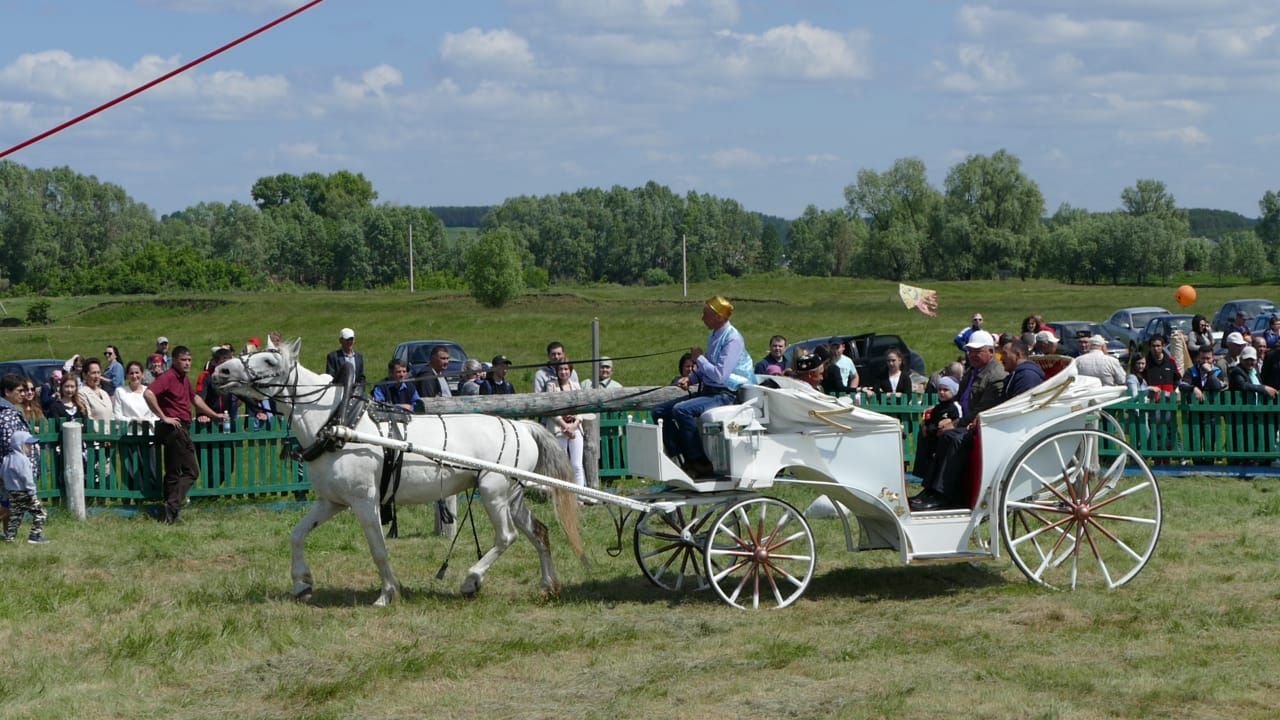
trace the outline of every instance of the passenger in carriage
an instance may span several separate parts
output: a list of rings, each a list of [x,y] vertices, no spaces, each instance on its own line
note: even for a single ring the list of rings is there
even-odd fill
[[[696,368],[690,376],[677,380],[677,386],[687,389],[696,381],[700,385],[696,395],[662,404],[653,410],[654,418],[663,421],[664,446],[668,455],[682,455],[686,473],[693,477],[713,475],[714,470],[702,447],[697,424],[699,417],[708,409],[734,403],[739,387],[754,383],[754,366],[742,335],[730,322],[734,307],[727,299],[718,295],[707,300],[703,307],[702,322],[711,331],[708,337],[706,354],[701,348],[693,348],[689,351]]]
[[[1038,363],[1029,359],[1030,350],[1021,339],[1014,339],[1004,343],[1001,347],[1001,358],[1003,367],[1008,374],[1004,381],[1001,393],[1002,401],[1019,395],[1037,386],[1045,380],[1045,373]]]
[[[1058,338],[1050,332],[1046,330],[1041,330],[1035,334],[1035,342],[1031,352],[1035,355],[1052,355],[1059,354],[1059,345]]]
[[[914,474],[922,478],[927,475],[932,464],[940,432],[954,426],[961,416],[961,409],[955,397],[958,390],[958,384],[955,379],[944,375],[938,380],[937,393],[940,401],[934,406],[926,410],[922,418],[913,469]]]
[[[974,331],[966,345],[968,367],[960,384],[958,400],[962,410],[961,419],[954,424],[944,422],[939,424],[939,434],[937,446],[932,458],[915,472],[923,479],[924,489],[910,500],[910,510],[919,511],[967,507],[968,500],[961,485],[960,471],[972,446],[970,427],[978,414],[999,404],[1003,399],[1002,391],[1007,373],[1001,363],[995,361],[996,341],[987,331]]]

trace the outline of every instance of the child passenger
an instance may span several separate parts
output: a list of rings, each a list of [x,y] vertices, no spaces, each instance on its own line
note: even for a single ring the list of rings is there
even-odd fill
[[[935,454],[937,441],[939,433],[950,429],[961,416],[961,408],[956,398],[959,383],[953,378],[944,375],[937,382],[939,402],[925,412],[921,422],[919,439],[912,473],[918,477],[927,477],[929,470],[928,466]],[[940,426],[945,422],[945,427]]]

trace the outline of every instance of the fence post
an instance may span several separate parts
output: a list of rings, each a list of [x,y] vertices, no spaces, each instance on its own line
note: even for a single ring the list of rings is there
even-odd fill
[[[66,507],[76,519],[82,520],[86,519],[84,472],[84,466],[82,460],[82,424],[75,422],[66,422],[61,427],[61,437],[64,472],[63,477]]]

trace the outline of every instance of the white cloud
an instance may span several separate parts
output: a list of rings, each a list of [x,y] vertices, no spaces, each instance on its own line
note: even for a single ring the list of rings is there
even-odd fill
[[[721,61],[725,70],[732,76],[751,78],[755,77],[818,80],[862,79],[870,76],[869,35],[863,31],[838,32],[818,27],[803,21],[797,24],[773,27],[761,34],[742,34],[722,31],[717,35],[737,46]]]
[[[1142,144],[1155,143],[1178,144],[1186,146],[1193,146],[1207,144],[1211,140],[1205,133],[1195,126],[1184,126],[1186,127],[1159,129],[1144,131],[1123,130],[1116,133],[1121,141],[1130,144]]]
[[[805,162],[811,165],[822,165],[840,162],[840,156],[830,153],[816,153],[805,156]]]
[[[63,50],[48,50],[43,52],[22,54],[0,71],[0,85],[36,96],[62,101],[91,102],[105,100],[141,86],[181,65],[178,57],[144,56],[130,68],[111,61],[93,58],[80,59]],[[219,71],[208,75],[189,73],[177,76],[147,91],[146,97],[181,101],[188,104],[197,101],[191,110],[219,113],[229,109],[245,109],[280,100],[288,96],[290,88],[287,79],[277,75],[249,76],[239,71]]]
[[[1009,53],[988,51],[985,47],[977,45],[963,45],[957,49],[958,68],[954,69],[942,63],[936,63],[935,67],[942,72],[941,85],[943,89],[951,92],[987,94],[1003,92],[1020,88],[1024,83],[1018,72]]]
[[[575,0],[556,0],[557,20],[577,26],[584,26],[602,29],[633,31],[640,29],[662,28],[669,31],[688,32],[706,28],[731,26],[737,23],[741,15],[737,0],[711,0],[704,2],[690,2],[685,0]]]
[[[957,12],[957,21],[961,29],[972,37],[993,39],[1015,38],[1020,42],[1041,45],[1070,45],[1074,47],[1100,46],[1129,47],[1141,42],[1150,35],[1145,24],[1136,21],[1107,19],[1080,20],[1063,13],[1053,13],[1039,16],[1024,12],[996,9],[987,5],[966,5]]]
[[[522,37],[506,29],[486,31],[473,27],[461,33],[446,33],[442,42],[440,54],[443,60],[461,68],[501,71],[511,73],[524,73],[533,69],[535,60],[527,41]]]
[[[281,143],[278,148],[281,153],[296,159],[319,159],[320,153],[318,144],[313,142],[298,142],[296,143]]]
[[[600,33],[591,35],[566,37],[564,41],[585,59],[601,63],[645,67],[673,66],[687,63],[693,55],[691,44],[668,38],[641,37],[622,33]]]
[[[1224,58],[1236,60],[1252,56],[1275,35],[1277,27],[1274,23],[1270,25],[1251,27],[1206,29],[1202,31],[1201,35],[1207,48]]]
[[[381,64],[363,72],[358,81],[354,82],[341,78],[333,78],[332,85],[334,94],[341,104],[350,107],[360,107],[366,99],[376,99],[381,102],[386,102],[388,88],[403,86],[404,82],[402,73],[393,66]]]
[[[721,149],[704,156],[714,167],[721,169],[760,169],[773,165],[776,161],[772,158],[766,157],[748,149],[737,147],[738,148]]]
[[[0,100],[0,127],[8,127],[18,125],[25,125],[31,120],[33,107],[31,103],[23,102],[9,102]]]

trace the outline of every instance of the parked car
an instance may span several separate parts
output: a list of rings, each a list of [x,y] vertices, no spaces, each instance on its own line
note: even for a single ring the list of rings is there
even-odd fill
[[[890,349],[896,349],[907,357],[907,367],[912,373],[922,376],[926,376],[924,360],[919,354],[911,350],[903,339],[896,335],[868,333],[859,335],[843,335],[814,338],[794,343],[788,349],[784,355],[786,367],[792,367],[797,349],[803,349],[805,354],[812,353],[817,346],[837,341],[844,345],[846,355],[853,360],[861,383],[866,384],[882,377],[887,373],[886,355]]]
[[[395,349],[392,359],[400,359],[408,363],[411,377],[415,378],[424,373],[429,368],[432,349],[437,346],[443,346],[449,349],[450,359],[446,372],[450,375],[449,383],[452,390],[457,392],[462,365],[469,358],[462,346],[456,342],[445,340],[417,340],[400,343]],[[379,375],[378,380],[385,376]]]
[[[1157,316],[1170,314],[1167,309],[1155,306],[1124,308],[1116,311],[1103,325],[1110,331],[1112,335],[1125,344],[1131,353],[1135,351],[1137,347],[1139,335],[1150,319]]]
[[[1269,329],[1271,318],[1279,313],[1266,313],[1255,317],[1250,320],[1248,325],[1251,335],[1260,335]]]
[[[1211,320],[1212,330],[1225,333],[1231,326],[1237,312],[1243,312],[1249,321],[1260,316],[1269,316],[1277,312],[1277,306],[1273,301],[1262,299],[1245,299],[1229,301],[1220,308]]]
[[[26,359],[20,360],[0,361],[0,377],[12,373],[32,378],[38,384],[43,384],[48,382],[54,370],[63,369],[64,361],[55,359]]]
[[[1137,343],[1137,352],[1145,355],[1151,338],[1157,335],[1163,336],[1167,345],[1173,331],[1176,330],[1181,332],[1185,335],[1190,335],[1192,331],[1192,321],[1194,316],[1190,314],[1169,314],[1152,317],[1139,335]]]
[[[1059,337],[1059,350],[1062,354],[1073,355],[1078,354],[1077,338],[1080,332],[1085,332],[1089,335],[1100,335],[1108,340],[1105,351],[1123,362],[1127,359],[1128,349],[1126,343],[1116,338],[1112,332],[1102,324],[1088,321],[1054,321],[1046,323]]]

